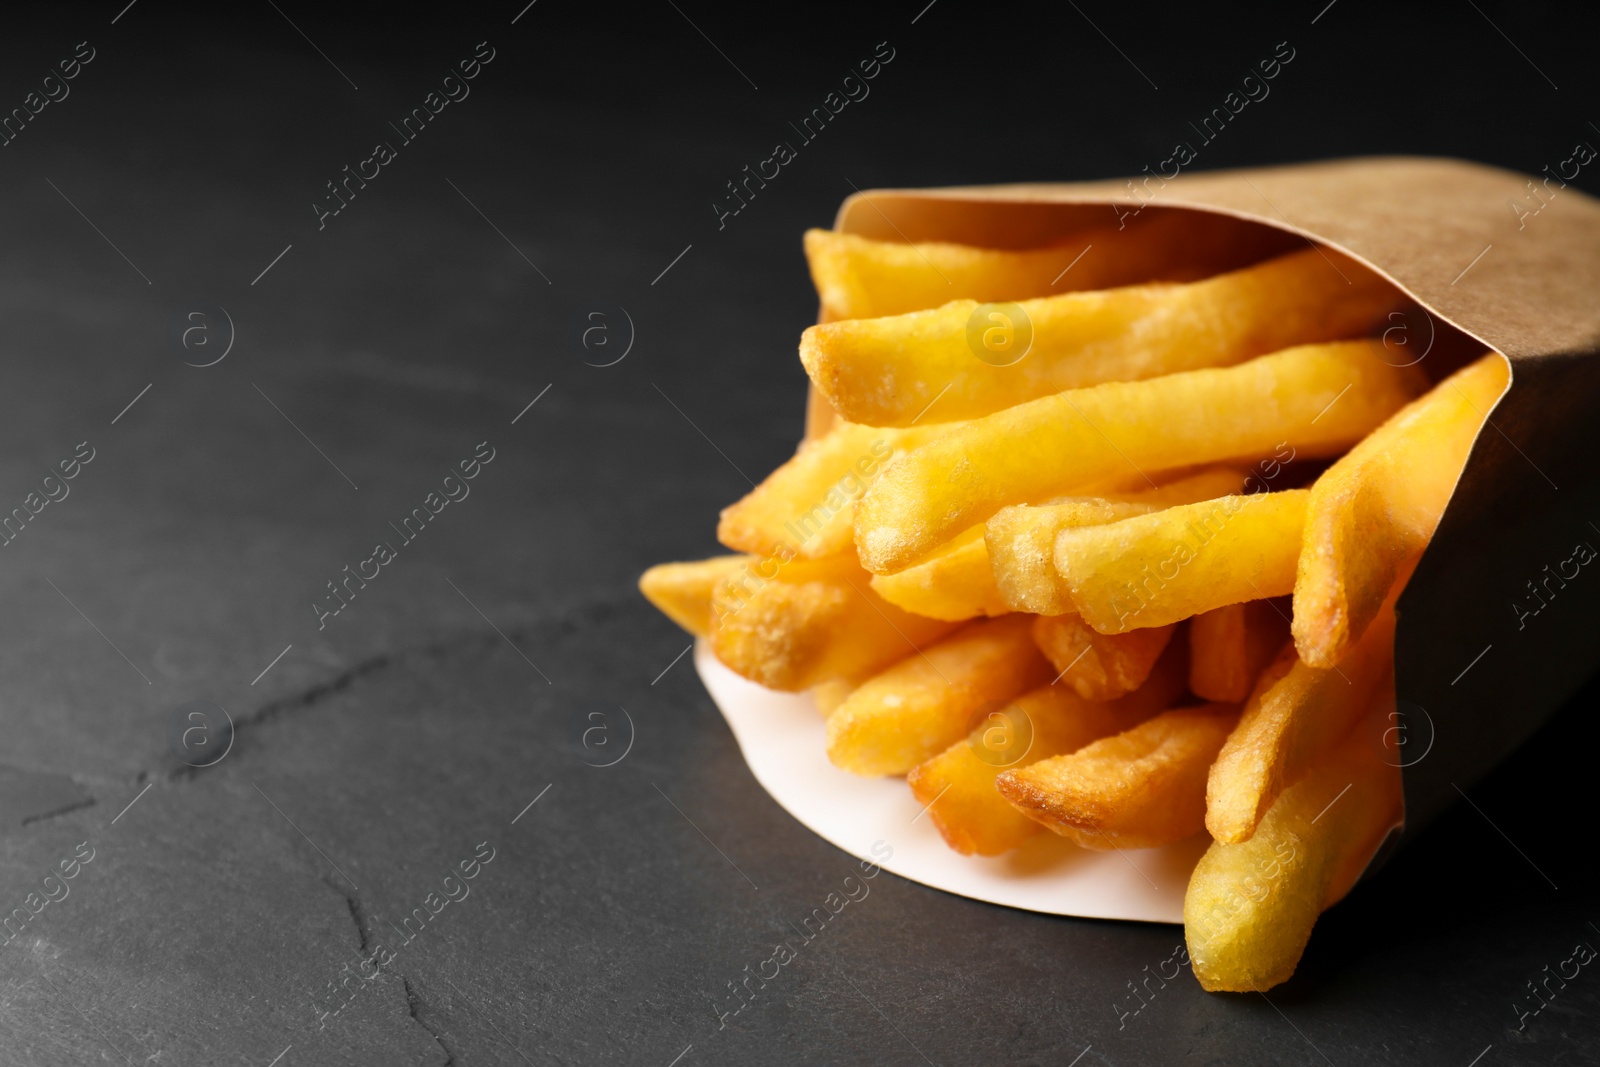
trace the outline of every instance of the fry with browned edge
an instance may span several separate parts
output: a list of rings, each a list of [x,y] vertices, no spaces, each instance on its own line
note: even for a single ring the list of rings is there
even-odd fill
[[[1004,702],[1049,679],[1051,669],[1032,642],[1028,618],[1009,616],[972,623],[861,684],[827,719],[827,752],[834,765],[861,775],[902,775],[967,734],[974,714],[989,703]]]
[[[715,590],[710,645],[719,660],[737,673],[768,688],[797,692],[837,678],[856,678],[882,669],[950,631],[953,624],[912,615],[882,600],[871,590],[868,577],[849,556],[820,561],[770,559],[756,562],[723,580]]]
[[[1102,701],[1115,699],[1137,688],[1142,684],[1173,635],[1176,626],[1144,628],[1118,634],[1101,634],[1075,615],[1036,616],[1033,628],[1034,641],[1058,672],[1055,684],[1064,685],[1088,700]]]
[[[1288,605],[1274,600],[1255,600],[1224,606],[1195,616],[1189,621],[1188,634],[1191,654],[1189,688],[1196,696],[1209,701],[1239,704],[1248,698],[1261,674],[1289,638]]]
[[[1060,685],[1043,685],[988,713],[968,736],[911,771],[908,780],[911,790],[949,846],[962,854],[997,855],[1015,848],[1045,829],[1042,824],[1020,813],[998,791],[994,782],[1001,773],[1077,750],[1095,740],[1115,734],[1171,707],[1183,694],[1185,651],[1180,645],[1169,648],[1140,688],[1113,701],[1088,701]]]
[[[1208,705],[1165,712],[1117,735],[1097,741],[1071,754],[1052,757],[1018,771],[1008,771],[997,778],[997,788],[1019,811],[1085,847],[1098,849],[1159,847],[1189,837],[1204,830],[1206,771],[1239,715],[1236,706]]]

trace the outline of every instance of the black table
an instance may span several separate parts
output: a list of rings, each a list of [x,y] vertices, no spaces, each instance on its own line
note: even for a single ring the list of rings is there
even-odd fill
[[[1594,66],[1562,14],[1497,3],[1388,15],[1355,3],[1168,17],[1109,6],[992,12],[953,0],[886,13],[531,6],[331,14],[288,3],[216,15],[117,1],[102,8],[22,12],[0,49],[13,119],[0,160],[0,508],[26,508],[0,554],[0,908],[9,916],[0,967],[0,1062],[11,1063],[1079,1063],[1575,1063],[1592,1061],[1600,980],[1584,971],[1533,1006],[1530,991],[1581,941],[1600,944],[1588,825],[1596,734],[1585,695],[1322,923],[1295,979],[1267,996],[1209,996],[1183,975],[1130,1015],[1129,987],[1171,956],[1179,928],[1042,917],[957,899],[886,875],[734,1018],[729,990],[855,867],[764,796],[684,656],[686,639],[633,591],[648,563],[711,554],[715,512],[788,454],[801,429],[803,383],[793,344],[815,311],[798,244],[854,187],[1105,176],[1152,165],[1282,40],[1296,58],[1195,164],[1204,168],[1382,151],[1458,154],[1534,171],[1589,138]],[[890,51],[876,78],[735,215],[726,191],[862,60]],[[65,496],[36,506],[51,468],[84,456]]]

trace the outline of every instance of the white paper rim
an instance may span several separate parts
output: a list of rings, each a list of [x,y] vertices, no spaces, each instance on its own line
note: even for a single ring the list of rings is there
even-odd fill
[[[1039,833],[1025,846],[1001,857],[962,856],[949,848],[901,778],[863,778],[835,768],[825,756],[825,723],[809,695],[774,692],[742,678],[720,663],[703,640],[696,642],[694,661],[698,674],[728,724],[755,779],[782,808],[816,834],[854,857],[871,861],[904,878],[943,891],[1005,907],[1055,915],[1181,924],[1184,896],[1191,873],[1210,841],[1205,834],[1159,849],[1098,851],[1083,849],[1052,833]]]

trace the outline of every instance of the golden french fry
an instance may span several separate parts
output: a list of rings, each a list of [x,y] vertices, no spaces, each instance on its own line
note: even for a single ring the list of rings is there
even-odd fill
[[[1486,415],[1504,393],[1509,381],[1509,362],[1493,352],[1450,377],[1395,414],[1320,476],[1313,488],[1294,593],[1293,631],[1301,659],[1321,667],[1336,664],[1375,616],[1401,568],[1422,553],[1433,533]]]
[[[1342,898],[1359,878],[1388,833],[1403,817],[1399,767],[1387,764],[1368,724],[1352,731],[1341,745],[1324,755],[1305,777],[1278,797],[1249,841],[1233,844],[1214,842],[1199,862],[1189,881],[1184,908],[1185,931],[1193,972],[1204,988],[1213,991],[1264,991],[1288,979],[1295,970],[1319,914]],[[1379,731],[1383,723],[1367,720]]]
[[[988,702],[1004,702],[1050,678],[1049,667],[1032,642],[1027,617],[1010,616],[973,623],[861,684],[827,719],[828,756],[835,765],[861,775],[902,775],[967,734],[973,713]]]
[[[1302,777],[1368,712],[1393,664],[1394,613],[1391,602],[1380,609],[1379,616],[1337,668],[1315,668],[1298,659],[1292,644],[1284,648],[1283,654],[1264,672],[1233,731],[1210,770],[1207,787],[1206,827],[1217,841],[1233,844],[1249,839],[1278,795]]]
[[[851,520],[855,501],[896,456],[939,435],[947,427],[877,428],[841,423],[817,440],[803,442],[794,457],[779,467],[745,497],[722,511],[716,535],[721,543],[738,551],[764,556],[794,555],[816,559],[847,553],[851,547]]]
[[[857,678],[875,672],[950,632],[952,624],[912,615],[885,602],[871,590],[867,576],[850,557],[818,561],[768,559],[724,579],[715,592],[710,643],[719,660],[740,675],[774,690],[801,691],[836,678]]]
[[[699,561],[658,564],[644,572],[638,583],[641,593],[664,614],[689,633],[697,637],[706,637],[711,629],[713,592],[718,584],[754,561],[754,556],[730,555]]]
[[[1065,685],[1087,700],[1096,701],[1112,700],[1136,689],[1143,683],[1170,640],[1176,627],[1170,626],[1137,629],[1118,634],[1100,634],[1076,615],[1038,616],[1034,619],[1033,636],[1036,644],[1059,673],[1054,684]]]
[[[811,274],[828,319],[878,317],[938,306],[953,299],[1014,300],[1078,290],[1108,288],[1158,280],[1188,280],[1239,267],[1282,250],[1285,242],[1259,228],[1240,226],[1234,219],[1192,212],[1166,212],[1122,226],[1107,226],[1084,231],[1045,247],[1015,250],[983,248],[946,242],[879,241],[855,235],[819,230],[807,231],[804,243]]]
[[[1222,607],[1195,616],[1189,623],[1190,659],[1189,689],[1197,696],[1208,701],[1239,704],[1249,697],[1260,675],[1289,638],[1288,608],[1269,600],[1256,600]]]
[[[801,337],[800,358],[812,380],[845,419],[869,425],[906,426],[937,399],[940,419],[977,418],[1039,397],[1107,382],[1129,382],[1203,368],[1225,366],[1287,347],[1362,336],[1405,299],[1384,279],[1337,254],[1338,268],[1321,250],[1309,249],[1258,265],[1188,285],[1153,285],[1044,297],[1001,306],[959,299],[934,309],[875,319],[851,319],[809,327]]]
[[[1014,299],[1048,292],[1049,278],[1060,273],[1084,247],[1083,242],[1016,251],[980,248],[946,242],[907,243],[875,240],[857,235],[814,229],[804,233],[805,251],[814,285],[830,320],[871,318],[938,306],[954,299]]]
[[[994,781],[1003,771],[1021,768],[1055,755],[1073,752],[1094,741],[1114,734],[1169,708],[1184,692],[1185,657],[1180,646],[1163,656],[1141,687],[1113,701],[1087,701],[1062,685],[1044,685],[987,714],[966,738],[914,769],[907,778],[913,792],[949,846],[962,854],[997,855],[1016,847],[1045,828],[1018,811],[998,792]]]
[[[984,525],[984,538],[995,587],[1001,601],[1013,609],[1044,615],[1058,615],[1073,611],[1069,595],[1054,567],[1054,546],[1057,532],[1065,528],[1103,524],[1181,504],[1238,493],[1246,480],[1243,472],[1227,467],[1216,467],[1143,492],[1133,491],[1110,497],[1077,497],[1039,506],[1015,505],[999,509]]]
[[[1232,603],[1287,594],[1293,587],[1308,489],[1229,496],[1098,526],[1061,530],[1056,539],[1055,564],[1075,608],[1087,623],[1103,633],[1114,634],[1137,628],[1164,626]]]
[[[899,571],[959,532],[987,519],[1002,507],[1080,490],[1087,482],[1137,470],[1158,470],[1269,453],[1278,442],[1291,441],[1301,457],[1336,454],[1381,422],[1419,390],[1422,380],[1417,369],[1392,367],[1378,342],[1359,341],[1295,348],[1229,368],[1193,371],[1140,382],[1111,383],[1040,398],[971,422],[914,449],[891,466],[857,502],[854,519],[856,542],[864,566],[876,573]]]
[[[996,784],[1001,794],[1023,813],[1085,847],[1098,849],[1159,847],[1188,837],[1204,830],[1206,770],[1239,716],[1236,706],[1208,705],[1165,712],[1117,735],[1094,742],[1071,754],[1052,757],[1023,769],[1000,774]]]
[[[872,586],[886,600],[908,611],[938,619],[955,620],[1006,614],[1012,611],[1000,597],[989,560],[982,526],[967,531],[911,567],[891,574],[872,576]]]

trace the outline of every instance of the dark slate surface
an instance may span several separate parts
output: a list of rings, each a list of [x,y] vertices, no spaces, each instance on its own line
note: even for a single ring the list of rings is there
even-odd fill
[[[116,3],[17,13],[0,43],[0,104],[12,108],[85,39],[95,57],[0,153],[0,505],[19,506],[85,440],[95,457],[0,553],[0,893],[16,933],[0,950],[0,1062],[21,1064],[622,1063],[1589,1063],[1600,980],[1587,971],[1529,994],[1600,922],[1591,855],[1593,686],[1456,809],[1323,921],[1297,978],[1267,998],[1205,995],[1184,975],[1137,1012],[1129,987],[1170,957],[1178,929],[1039,917],[968,902],[882,875],[736,1017],[727,988],[842,882],[854,862],[791,822],[755,785],[685,658],[658,678],[686,641],[632,592],[648,563],[710,553],[714,511],[787,454],[800,428],[802,380],[792,346],[813,311],[797,240],[855,186],[1098,177],[1151,165],[1282,39],[1297,58],[1198,160],[1206,168],[1384,150],[1458,154],[1536,171],[1588,138],[1594,71],[1566,14],[1534,4],[1421,5],[1400,16],[1353,2],[1157,19],[1130,8],[991,10],[951,0],[877,13],[541,4],[505,5],[339,14],[284,3],[209,15]],[[720,232],[709,203],[883,39],[896,53],[871,90]],[[310,203],[484,39],[496,50],[466,99],[451,105],[320,232]],[[495,459],[322,630],[311,604],[486,439]],[[192,725],[224,745],[223,716],[187,718],[196,701],[227,710],[234,743],[215,766],[185,767],[170,739]],[[406,941],[395,926],[430,897],[438,912]],[[92,854],[40,910],[50,870]]]

